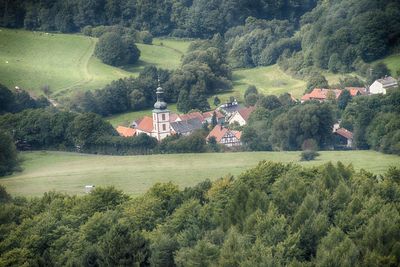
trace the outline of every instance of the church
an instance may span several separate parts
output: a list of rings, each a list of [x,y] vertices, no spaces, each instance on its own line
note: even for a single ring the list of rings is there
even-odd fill
[[[130,127],[118,126],[116,129],[121,136],[130,137],[143,133],[153,137],[160,141],[170,135],[179,134],[184,136],[189,135],[195,131],[202,128],[204,124],[210,124],[214,115],[219,124],[223,123],[226,117],[218,110],[201,113],[202,112],[194,112],[186,114],[179,114],[171,113],[167,108],[167,104],[164,99],[164,92],[160,84],[156,90],[157,100],[152,111],[152,116],[146,116],[132,123]]]
[[[162,88],[160,84],[156,90],[157,100],[152,111],[152,118],[146,116],[140,120],[135,123],[136,134],[144,133],[153,137],[160,141],[171,134],[170,117],[170,112],[167,108],[167,104],[164,100],[164,93]]]

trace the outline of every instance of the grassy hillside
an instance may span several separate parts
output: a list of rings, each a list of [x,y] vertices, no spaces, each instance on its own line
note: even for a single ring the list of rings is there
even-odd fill
[[[389,56],[382,60],[381,61],[385,63],[391,72],[391,75],[395,77],[397,77],[397,72],[400,71],[400,54],[397,54]]]
[[[301,80],[295,79],[281,70],[277,64],[271,66],[254,68],[250,69],[241,69],[233,71],[233,75],[234,89],[235,94],[238,98],[242,98],[244,92],[249,85],[255,85],[259,91],[265,94],[280,94],[286,92],[292,93],[293,95],[297,97],[301,96],[304,91],[306,87],[306,82]]]
[[[165,68],[173,69],[179,66],[181,57],[189,45],[190,41],[169,40],[161,41],[166,44],[161,47],[160,40],[155,40],[155,45],[137,44],[142,53],[139,63],[124,70],[103,64],[92,55],[97,39],[79,35],[57,34],[52,34],[0,28],[0,82],[11,88],[18,86],[24,88],[37,95],[42,94],[41,88],[45,85],[49,85],[53,96],[62,96],[76,89],[92,89],[101,87],[114,80],[132,75],[136,76],[141,69],[148,65],[154,65]],[[174,50],[168,46],[177,46]]]
[[[157,155],[141,156],[105,156],[58,152],[33,152],[23,153],[23,172],[1,179],[0,184],[4,185],[10,193],[18,195],[37,196],[49,190],[55,190],[72,194],[82,194],[85,185],[94,184],[98,186],[113,185],[129,194],[136,195],[144,192],[155,183],[172,181],[182,187],[191,186],[205,179],[215,179],[228,174],[237,175],[247,169],[256,165],[258,161],[263,160],[300,163],[305,166],[318,165],[330,161],[335,162],[339,160],[346,164],[352,163],[356,169],[362,168],[375,173],[382,173],[391,165],[400,165],[400,156],[387,155],[372,151],[330,151],[323,152],[318,160],[310,162],[299,162],[299,152],[257,152],[198,154]]]

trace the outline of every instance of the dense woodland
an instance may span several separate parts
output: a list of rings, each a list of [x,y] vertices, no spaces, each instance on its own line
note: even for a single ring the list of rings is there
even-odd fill
[[[392,167],[382,177],[363,171],[355,172],[351,166],[329,164],[316,168],[303,168],[296,165],[285,165],[277,163],[262,162],[255,168],[247,171],[235,178],[227,176],[213,182],[205,181],[193,187],[182,190],[172,184],[157,184],[141,197],[132,198],[113,188],[97,188],[91,193],[84,196],[70,196],[59,193],[50,192],[39,198],[12,197],[0,186],[0,266],[225,266],[397,266],[400,261],[400,205],[400,170]]]

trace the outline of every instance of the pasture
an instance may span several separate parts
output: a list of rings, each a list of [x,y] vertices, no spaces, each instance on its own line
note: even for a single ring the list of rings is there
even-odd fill
[[[294,97],[300,97],[303,93],[306,87],[306,82],[302,80],[295,79],[288,74],[282,71],[276,63],[275,65],[264,67],[260,67],[249,69],[239,69],[233,71],[233,95],[238,99],[242,99],[245,91],[249,85],[255,85],[260,93],[267,94],[271,94],[278,95],[287,92],[291,93]]]
[[[41,95],[43,86],[50,86],[51,97],[59,97],[67,95],[75,90],[87,90],[100,88],[112,81],[123,77],[136,76],[146,66],[153,65],[164,68],[173,69],[179,66],[181,57],[190,45],[190,41],[170,40],[166,39],[161,41],[157,39],[154,40],[155,45],[137,44],[142,53],[139,61],[136,65],[118,68],[104,64],[93,55],[94,50],[97,39],[81,35],[59,34],[0,28],[0,82],[11,88],[18,86],[27,90],[35,95]],[[178,48],[170,48],[174,45]]]
[[[48,191],[54,190],[70,194],[83,194],[85,185],[92,184],[99,186],[112,185],[130,195],[139,195],[146,191],[156,182],[173,182],[182,188],[194,185],[206,179],[214,180],[229,174],[237,175],[247,169],[255,166],[259,161],[264,160],[288,163],[292,162],[305,166],[319,165],[330,161],[334,162],[341,161],[346,164],[352,164],[358,170],[362,168],[377,174],[384,173],[389,166],[400,165],[400,156],[388,155],[372,151],[323,151],[317,160],[309,162],[299,162],[299,152],[251,152],[229,153],[179,154],[135,156],[109,156],[59,152],[38,151],[22,153],[23,162],[22,167],[22,172],[0,179],[0,184],[5,186],[12,195],[39,196]]]

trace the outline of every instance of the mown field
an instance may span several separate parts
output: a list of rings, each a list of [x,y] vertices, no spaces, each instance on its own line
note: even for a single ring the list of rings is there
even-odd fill
[[[54,190],[71,194],[83,194],[85,185],[92,184],[99,186],[113,185],[131,195],[137,195],[143,193],[156,182],[173,182],[182,188],[194,185],[207,178],[213,180],[229,174],[237,175],[247,169],[255,166],[259,161],[264,160],[287,163],[292,162],[306,166],[319,165],[330,161],[334,162],[341,161],[346,164],[352,163],[357,170],[362,168],[377,174],[384,173],[390,165],[399,165],[400,157],[371,151],[331,151],[321,152],[321,156],[318,160],[310,162],[299,162],[299,152],[252,152],[230,153],[158,155],[138,156],[105,156],[60,152],[45,152],[30,152],[22,153],[23,161],[23,171],[14,175],[0,179],[0,184],[4,185],[10,193],[15,195],[38,196],[50,190]]]
[[[137,76],[139,71],[149,64],[164,68],[173,69],[178,67],[182,56],[190,45],[190,41],[178,40],[167,40],[154,39],[154,45],[137,44],[141,52],[141,59],[137,64],[121,69],[104,64],[93,56],[94,49],[97,39],[79,35],[44,33],[0,28],[0,82],[11,88],[18,86],[38,95],[43,94],[42,87],[46,85],[50,87],[53,97],[67,95],[77,89],[84,90],[99,88],[116,79],[131,76]]]

